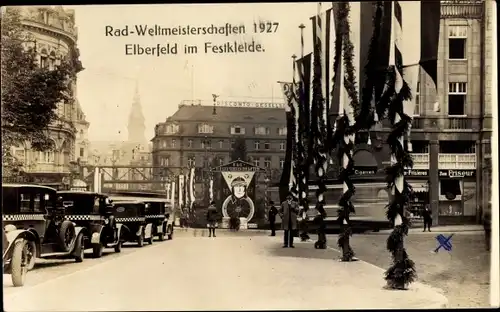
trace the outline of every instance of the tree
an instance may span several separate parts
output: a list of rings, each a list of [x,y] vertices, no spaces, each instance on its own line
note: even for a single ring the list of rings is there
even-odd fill
[[[48,126],[58,119],[56,111],[57,104],[64,101],[68,102],[72,101],[72,91],[71,84],[81,66],[76,51],[72,51],[66,59],[61,60],[61,64],[52,69],[48,68],[41,68],[37,60],[36,43],[23,29],[21,22],[21,16],[18,8],[8,7],[1,18],[1,74],[2,140],[2,147],[3,165],[8,168],[15,160],[10,151],[11,147],[17,146],[26,141],[30,142],[32,149],[39,151],[47,150],[52,147],[52,141],[49,136]],[[27,47],[31,43],[35,43],[35,47]]]
[[[244,138],[237,138],[234,143],[231,154],[231,161],[235,161],[239,159],[242,161],[248,161],[247,152],[246,142]]]

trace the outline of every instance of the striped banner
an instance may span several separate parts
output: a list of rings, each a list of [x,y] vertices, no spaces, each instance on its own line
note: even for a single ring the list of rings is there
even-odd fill
[[[192,210],[192,208],[196,199],[195,196],[195,169],[193,166],[190,170],[190,176],[189,181],[190,185],[189,189],[190,197],[190,210]]]
[[[184,204],[184,195],[183,197],[184,189],[184,174],[183,176],[182,174],[178,176],[179,181],[178,184],[178,201],[179,207],[182,211],[183,210]]]
[[[170,201],[172,205],[173,209],[175,206],[175,195],[176,187],[176,183],[177,182],[173,181],[169,184],[171,185],[170,188],[171,195],[170,197]]]

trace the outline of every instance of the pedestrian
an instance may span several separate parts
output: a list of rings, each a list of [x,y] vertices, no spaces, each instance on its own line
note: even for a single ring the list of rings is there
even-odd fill
[[[488,211],[484,213],[483,220],[483,225],[485,233],[485,238],[486,250],[489,251],[490,251],[491,245],[491,213],[492,212]]]
[[[297,230],[297,215],[299,211],[298,204],[292,200],[292,196],[288,195],[285,201],[281,204],[280,213],[282,220],[282,228],[284,231],[284,243],[283,248],[288,248],[286,247],[294,248],[293,243],[294,231]]]
[[[212,237],[212,233],[214,238],[215,236],[216,238],[215,229],[217,225],[217,210],[215,206],[215,202],[213,201],[212,201],[209,206],[207,212],[207,223],[209,230],[209,237]]]
[[[425,232],[427,228],[430,233],[431,231],[432,219],[432,215],[428,205],[427,204],[423,212],[424,228],[423,232]]]
[[[275,224],[276,220],[276,216],[278,213],[278,209],[275,207],[274,202],[274,201],[270,201],[269,203],[271,206],[268,213],[268,217],[271,231],[271,235],[269,236],[274,236],[276,235],[275,230],[276,232],[276,226]]]

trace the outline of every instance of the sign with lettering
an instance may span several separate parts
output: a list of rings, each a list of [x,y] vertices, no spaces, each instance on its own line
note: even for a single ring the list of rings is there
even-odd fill
[[[377,168],[364,167],[354,168],[354,175],[363,176],[375,175],[377,172]]]
[[[218,101],[217,100],[216,105],[222,107],[243,107],[264,108],[280,108],[284,109],[284,103],[268,102],[260,102],[238,101]]]
[[[225,172],[262,172],[266,171],[264,169],[245,162],[240,160],[237,160],[222,166],[217,167],[212,170],[212,171]]]
[[[458,178],[474,178],[476,175],[476,170],[459,170],[452,169],[448,170],[439,170],[438,175],[439,173],[439,177]]]
[[[405,169],[404,171],[404,175],[406,176],[421,177],[425,177],[429,176],[429,170],[425,169]]]

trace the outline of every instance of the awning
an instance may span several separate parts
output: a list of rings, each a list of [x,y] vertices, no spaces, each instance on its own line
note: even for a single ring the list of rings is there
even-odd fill
[[[414,192],[428,192],[428,183],[420,181],[410,181],[412,180],[408,181],[408,182],[412,188]]]

